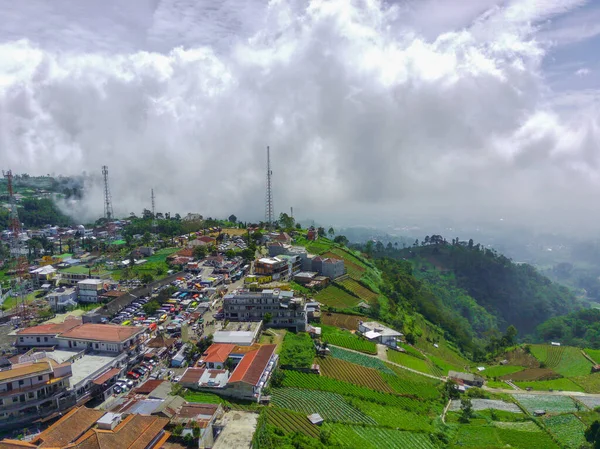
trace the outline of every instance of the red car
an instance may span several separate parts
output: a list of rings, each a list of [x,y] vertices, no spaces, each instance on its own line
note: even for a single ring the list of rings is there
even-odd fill
[[[127,377],[138,380],[137,379],[141,376],[139,374],[133,371],[129,371],[127,374]]]

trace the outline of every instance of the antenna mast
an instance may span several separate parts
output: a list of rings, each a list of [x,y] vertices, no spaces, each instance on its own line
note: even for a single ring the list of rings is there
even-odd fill
[[[111,196],[109,187],[108,174],[108,166],[102,166],[102,171],[104,183],[104,217],[110,221],[113,217],[113,212]]]
[[[266,203],[265,218],[267,225],[267,229],[270,230],[273,228],[274,218],[274,213],[272,193],[272,172],[270,162],[270,149],[267,145],[267,178],[266,199]]]
[[[152,228],[154,232],[155,232],[157,225],[155,207],[155,197],[153,187],[151,190],[151,196],[152,218],[153,216],[152,224]]]

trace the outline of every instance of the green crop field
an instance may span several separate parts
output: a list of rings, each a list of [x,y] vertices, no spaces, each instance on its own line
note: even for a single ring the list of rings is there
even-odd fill
[[[535,390],[555,390],[570,391],[583,392],[585,389],[570,379],[566,378],[560,378],[558,379],[543,381],[519,382],[515,382],[515,384],[522,389],[525,389],[529,387]]]
[[[377,354],[377,348],[375,343],[359,337],[353,333],[336,328],[332,326],[322,325],[322,339],[327,342],[333,345],[370,354]]]
[[[500,377],[515,373],[523,370],[524,368],[519,366],[503,365],[496,365],[498,366],[487,367],[482,373],[478,373],[488,378]]]
[[[600,393],[600,373],[595,373],[593,374],[589,374],[585,376],[581,376],[573,377],[572,380],[583,388],[584,391],[588,393]]]
[[[431,362],[430,360],[416,357],[407,353],[391,350],[387,350],[388,361],[416,370],[420,372],[437,376],[443,375],[442,370]]]
[[[584,351],[598,364],[600,364],[600,349],[585,349]]]
[[[538,449],[559,449],[559,447],[546,432],[538,431],[532,432],[510,429],[497,429],[497,433],[502,443],[502,447],[509,447],[523,449],[529,449],[533,448]]]
[[[283,385],[287,387],[292,387],[336,393],[344,395],[388,405],[396,406],[409,409],[414,406],[415,401],[407,397],[383,393],[372,390],[349,383],[326,377],[313,374],[307,374],[294,371],[287,371],[284,378]]]
[[[363,316],[357,315],[352,315],[337,313],[326,313],[321,316],[321,323],[326,325],[333,326],[343,329],[356,330],[358,329],[358,322],[361,320],[367,320],[368,318]]]
[[[318,427],[314,425],[310,422],[305,414],[300,413],[274,407],[267,407],[267,422],[281,429],[286,432],[300,432],[310,437],[319,438],[320,431]]]
[[[314,363],[319,364],[322,375],[328,377],[362,386],[370,389],[387,393],[394,393],[394,389],[389,386],[380,375],[379,370],[348,362],[344,360],[332,357],[317,358]]]
[[[358,410],[350,406],[340,394],[321,391],[307,390],[293,388],[275,388],[272,393],[272,402],[275,406],[307,414],[318,413],[326,420],[341,422],[376,424],[375,420],[367,416]]]
[[[374,292],[360,284],[354,279],[349,278],[344,280],[339,284],[351,292],[356,296],[368,303],[377,300],[378,294]]]
[[[565,377],[580,376],[590,373],[592,365],[590,361],[586,359],[578,348],[563,346],[539,345],[531,345],[531,354],[537,359],[551,369]]]
[[[329,285],[318,293],[315,297],[316,300],[328,306],[339,308],[353,308],[362,300],[357,297],[351,295],[345,291],[334,285]]]
[[[430,432],[432,429],[429,418],[423,414],[413,413],[401,408],[379,405],[371,402],[354,400],[351,404],[376,421],[378,425],[403,430]],[[420,410],[413,410],[416,412]]]
[[[553,416],[544,419],[543,421],[550,433],[554,435],[561,443],[568,447],[578,448],[582,446],[585,441],[584,434],[586,427],[577,417],[572,414]]]
[[[550,395],[517,394],[516,394],[511,395],[529,412],[532,413],[536,410],[545,410],[546,412],[559,413],[573,412],[577,410],[575,404],[572,399],[566,396]]]
[[[379,449],[383,448],[390,449],[434,449],[435,446],[427,434],[423,433],[409,432],[382,428],[372,427],[353,426],[336,424],[326,426],[326,428],[332,430],[332,441],[340,446],[344,448]]]
[[[462,425],[459,429],[453,447],[475,447],[479,448],[492,447],[496,447],[500,446],[501,442],[497,433],[497,429],[491,426]]]
[[[377,358],[364,355],[352,352],[339,348],[334,347],[330,347],[331,355],[336,358],[360,365],[370,368],[374,368],[382,372],[390,374],[395,374],[384,363],[384,362]]]
[[[541,431],[537,426],[526,423],[510,423],[511,427],[500,426],[478,425],[461,425],[454,442],[453,448],[503,448],[507,447],[523,449],[528,449],[532,448],[541,449],[559,449],[559,447],[546,432]],[[514,424],[527,424],[524,426],[514,426]]]

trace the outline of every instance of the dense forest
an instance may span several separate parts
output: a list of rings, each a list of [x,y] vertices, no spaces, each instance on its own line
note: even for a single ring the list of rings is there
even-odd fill
[[[61,211],[51,199],[40,199],[26,198],[21,201],[18,206],[19,217],[24,228],[38,228],[47,225],[53,225],[64,226],[72,224],[72,219]],[[0,229],[7,229],[9,225],[9,211],[6,209],[0,209]]]
[[[600,348],[600,310],[596,309],[585,309],[563,316],[555,317],[551,318],[537,327],[537,336],[540,341],[558,341],[562,344],[584,347]]]
[[[370,242],[359,248],[375,260],[384,277],[386,294],[394,303],[410,307],[422,314],[429,320],[447,330],[466,351],[476,343],[469,344],[469,340],[495,338],[510,325],[516,326],[521,336],[534,335],[536,327],[550,318],[574,312],[582,306],[567,288],[552,282],[528,264],[515,264],[511,260],[491,249],[470,242],[460,242],[458,238],[448,242],[441,236],[427,236],[420,245],[418,241],[412,246],[404,249],[389,244],[385,246],[380,242]]]

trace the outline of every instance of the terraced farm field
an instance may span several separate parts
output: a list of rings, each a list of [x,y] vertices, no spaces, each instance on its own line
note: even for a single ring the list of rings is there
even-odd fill
[[[314,296],[316,300],[328,306],[339,308],[353,308],[362,300],[357,297],[351,295],[345,291],[334,285],[329,285]]]
[[[585,389],[570,379],[566,378],[560,378],[558,379],[544,381],[524,382],[515,382],[516,385],[522,389],[525,389],[529,387],[535,390],[555,390],[570,391],[583,392]]]
[[[517,372],[510,374],[505,375],[500,377],[501,380],[525,381],[539,381],[555,379],[561,377],[557,373],[549,369],[545,368],[530,368],[522,371]]]
[[[376,402],[382,404],[396,406],[409,409],[415,406],[416,401],[407,397],[388,394],[372,390],[349,383],[326,377],[313,374],[307,374],[294,371],[287,371],[283,383],[284,387],[292,387],[330,392]]]
[[[541,362],[545,363],[547,367],[566,377],[581,376],[590,373],[592,365],[590,361],[586,359],[578,348],[566,346],[536,345],[531,345],[531,353]]]
[[[385,393],[394,393],[394,391],[383,379],[377,369],[370,368],[345,361],[341,359],[332,357],[327,357],[323,358],[317,358],[314,363],[319,364],[322,375],[335,379],[351,383]]]
[[[310,437],[319,438],[320,431],[318,427],[314,425],[310,422],[305,414],[300,413],[274,407],[267,407],[267,422],[287,432],[301,432]]]
[[[502,448],[507,447],[523,449],[528,449],[532,448],[541,449],[559,449],[559,447],[546,432],[542,431],[534,425],[535,430],[531,431],[524,430],[531,428],[530,425],[521,429],[500,427],[484,425],[464,425],[459,428],[457,436],[452,447],[455,448],[463,447],[470,448]]]
[[[536,410],[544,410],[553,413],[562,413],[573,412],[577,410],[575,404],[572,399],[566,396],[548,395],[512,394],[512,395],[528,412],[532,413]]]
[[[364,401],[352,401],[352,405],[360,410],[367,415],[374,419],[379,425],[393,428],[403,430],[430,432],[432,428],[430,421],[426,414],[417,414],[398,407],[382,406],[372,402]],[[420,410],[413,410],[416,412]]]
[[[367,302],[367,303],[372,302],[377,300],[378,294],[374,292],[360,284],[354,279],[349,278],[339,282],[342,286],[353,293],[354,295]]]
[[[369,354],[377,354],[377,349],[376,344],[367,340],[361,339],[355,336],[335,335],[323,336],[323,339],[329,343],[329,344]]]
[[[509,447],[523,449],[529,449],[533,448],[538,449],[559,449],[559,447],[546,432],[540,430],[532,432],[510,429],[497,429],[497,433],[502,443],[502,447],[507,447],[506,445],[510,445]]]
[[[489,409],[505,411],[520,414],[522,414],[522,410],[515,404],[507,402],[501,400],[479,399],[472,399],[473,410],[477,411]],[[453,400],[450,406],[449,411],[459,411],[461,406],[461,400]]]
[[[275,406],[286,409],[307,414],[319,413],[324,419],[339,422],[361,423],[370,424],[377,424],[374,420],[348,404],[341,395],[322,391],[306,390],[294,388],[275,388],[272,393],[272,401]]]
[[[424,433],[409,432],[375,427],[364,427],[335,424],[326,427],[332,429],[332,440],[336,443],[345,448],[379,449],[383,448],[390,449],[434,449],[435,447],[428,435]]]
[[[600,393],[600,373],[594,373],[583,376],[579,376],[571,378],[574,382],[582,387],[585,392],[590,393]]]
[[[488,367],[482,372],[480,374],[488,378],[500,377],[515,373],[524,370],[524,368],[520,366],[501,365],[494,366]]]
[[[600,349],[585,349],[584,351],[598,364],[600,364]]]
[[[357,315],[350,315],[338,313],[326,313],[321,316],[321,323],[327,325],[334,326],[343,329],[358,330],[358,322],[361,320],[368,320],[368,317],[361,316]]]
[[[418,371],[436,376],[442,376],[443,374],[442,370],[431,362],[429,359],[418,358],[412,355],[392,350],[388,350],[387,355],[390,362],[396,363]]]
[[[331,355],[336,358],[340,359],[356,364],[364,366],[369,368],[373,368],[385,373],[390,374],[394,374],[394,372],[387,367],[384,362],[377,358],[364,355],[352,352],[339,348],[334,347],[330,347]]]
[[[586,427],[577,417],[572,414],[553,416],[544,419],[543,421],[550,433],[554,435],[565,447],[580,448],[585,441],[584,434]]]
[[[440,397],[440,393],[435,384],[433,383],[422,381],[410,381],[398,376],[381,373],[381,375],[386,381],[397,393],[411,395],[419,398],[428,399],[435,399]],[[402,370],[407,372],[406,370]]]

